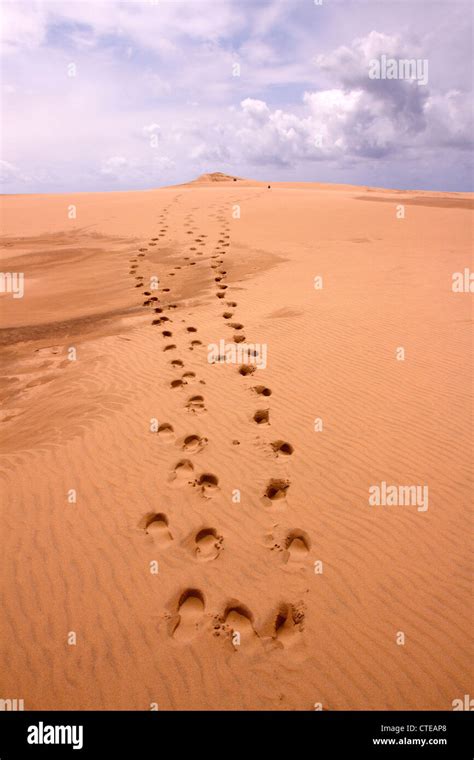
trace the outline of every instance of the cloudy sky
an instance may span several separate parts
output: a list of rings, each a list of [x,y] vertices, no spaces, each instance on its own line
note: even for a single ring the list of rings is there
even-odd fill
[[[10,193],[140,189],[186,181],[205,171],[221,171],[264,180],[318,181],[409,188],[472,190],[472,54],[473,2],[455,0],[312,0],[61,0],[1,0],[2,191]],[[386,58],[428,61],[428,82],[369,78],[370,61]]]

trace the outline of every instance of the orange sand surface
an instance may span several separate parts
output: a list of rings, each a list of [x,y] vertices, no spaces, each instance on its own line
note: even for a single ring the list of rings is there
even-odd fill
[[[266,183],[208,175],[198,182],[151,191],[2,197],[1,271],[25,273],[24,298],[0,293],[1,393],[1,698],[24,698],[25,709],[316,709],[452,709],[452,701],[471,692],[469,510],[471,498],[472,424],[472,294],[452,292],[452,275],[471,265],[473,195],[310,184]],[[429,486],[429,505],[370,506],[369,487],[381,483]],[[265,344],[267,364],[208,362],[208,346],[223,340],[231,345]],[[399,204],[405,206],[405,219],[396,218]]]

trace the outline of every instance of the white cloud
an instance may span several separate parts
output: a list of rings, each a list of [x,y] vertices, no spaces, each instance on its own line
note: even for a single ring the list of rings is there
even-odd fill
[[[46,0],[24,0],[20,4],[14,0],[6,0],[2,5],[2,42],[11,53],[26,48],[38,47],[44,42],[48,27],[69,24],[67,31],[70,41],[79,48],[97,45],[104,36],[126,37],[134,41],[139,47],[169,53],[177,49],[174,41],[184,37],[197,41],[216,41],[237,33],[245,24],[245,10],[239,2],[226,2],[212,3],[212,12],[204,12],[200,2],[160,2],[154,3],[143,0],[124,2],[117,0],[98,1],[94,0],[69,0],[59,3]]]
[[[241,106],[245,114],[247,114],[250,118],[252,120],[258,123],[262,123],[266,121],[270,114],[269,108],[265,102],[261,100],[247,98],[241,102]]]
[[[46,15],[41,3],[36,2],[27,5],[11,1],[2,3],[1,9],[0,38],[2,51],[6,54],[12,54],[37,47],[44,41],[46,33]]]
[[[429,144],[434,145],[447,145],[462,148],[472,148],[474,139],[472,124],[472,105],[469,97],[457,90],[451,90],[443,94],[433,95],[428,98],[424,106],[424,111],[428,125],[427,129]]]
[[[143,133],[147,136],[159,134],[160,130],[160,126],[156,123],[152,123],[143,127]]]
[[[124,174],[125,170],[130,169],[130,164],[128,160],[122,156],[112,156],[102,162],[100,172],[104,175],[116,178],[118,178]]]
[[[14,180],[22,179],[22,173],[20,169],[16,166],[4,160],[0,160],[0,181],[6,183],[10,182]]]

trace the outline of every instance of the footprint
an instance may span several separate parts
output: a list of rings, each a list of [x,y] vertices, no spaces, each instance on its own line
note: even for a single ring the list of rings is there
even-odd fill
[[[159,437],[165,441],[170,441],[174,436],[174,429],[172,425],[168,423],[162,423],[158,428],[157,433]]]
[[[170,362],[172,366],[179,367],[184,367],[184,363],[182,360],[178,359],[175,359]]]
[[[285,499],[290,485],[289,481],[281,479],[271,479],[267,486],[264,494],[265,498],[272,502],[279,501]]]
[[[202,496],[209,499],[214,497],[219,489],[218,484],[218,478],[214,475],[210,473],[203,473],[196,482],[196,485],[200,488]]]
[[[41,356],[47,356],[56,355],[60,354],[61,350],[61,346],[52,345],[54,346],[47,346],[42,348],[36,349],[35,348],[35,352],[39,354]]]
[[[193,413],[201,413],[207,410],[206,409],[203,396],[199,395],[196,395],[189,398],[186,404],[186,408]]]
[[[201,591],[197,589],[187,589],[182,593],[178,603],[178,619],[172,634],[176,640],[187,641],[191,639],[197,633],[204,616],[205,606],[205,598]]]
[[[266,397],[271,396],[272,392],[268,387],[261,385],[257,386],[255,386],[251,389],[258,395],[262,395]]]
[[[191,453],[197,453],[203,449],[208,443],[208,439],[200,436],[196,434],[192,434],[185,437],[179,441],[177,441],[177,445],[184,451]]]
[[[224,615],[224,625],[230,630],[232,645],[237,652],[241,646],[248,645],[256,641],[257,634],[254,629],[253,622],[253,615],[246,605],[238,603],[231,603],[226,608]]]
[[[181,486],[187,483],[192,483],[192,475],[194,471],[194,466],[191,461],[187,459],[183,459],[178,462],[175,466],[169,478],[169,482],[174,482],[176,486]]]
[[[233,336],[233,341],[236,343],[241,343],[245,341],[245,336],[241,334],[237,334]]]
[[[295,606],[291,604],[281,603],[275,619],[273,638],[277,641],[284,647],[292,645],[296,642],[298,635],[303,631],[304,615],[302,605]]]
[[[196,548],[195,550],[196,558],[201,561],[210,561],[218,558],[222,545],[223,537],[218,535],[217,531],[213,528],[204,528],[197,533],[195,538]]]
[[[173,380],[170,384],[170,388],[176,388],[183,387],[189,384],[196,376],[195,372],[189,371],[183,374],[181,379]]]
[[[176,349],[178,347],[174,344],[168,344],[168,345],[164,347],[163,351],[167,351]]]
[[[241,365],[238,370],[239,374],[243,376],[247,376],[255,372],[257,368],[253,365]]]
[[[281,440],[278,440],[271,443],[271,446],[274,452],[277,456],[281,455],[286,456],[292,455],[294,450],[293,446],[290,444]]]
[[[233,329],[238,331],[243,329],[244,327],[245,326],[240,323],[228,323],[228,326]]]
[[[306,532],[295,529],[288,533],[285,542],[288,554],[287,561],[299,563],[303,561],[309,553],[311,544],[308,534]]]
[[[173,540],[173,537],[168,527],[168,519],[166,515],[162,513],[151,513],[145,516],[145,532],[153,538],[154,542],[164,548],[170,545]]]
[[[269,424],[269,410],[267,409],[265,410],[257,410],[255,413],[253,417],[254,421],[258,424]]]

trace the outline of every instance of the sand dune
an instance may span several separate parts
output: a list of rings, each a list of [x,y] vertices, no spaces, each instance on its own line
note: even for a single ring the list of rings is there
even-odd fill
[[[215,173],[183,186],[143,192],[2,197],[1,271],[26,273],[24,298],[0,293],[2,366],[1,391],[2,658],[0,696],[24,698],[26,709],[238,709],[447,709],[470,689],[469,625],[471,614],[468,538],[471,458],[472,296],[451,291],[452,274],[470,265],[472,195],[387,191],[378,188],[257,182]],[[369,487],[380,483],[429,485],[429,506],[369,506]],[[238,359],[237,347],[266,346],[266,367]],[[208,361],[208,346],[221,343],[235,347],[236,362]],[[396,218],[398,204],[405,205],[405,219]],[[398,347],[405,348],[405,361],[395,358]]]

